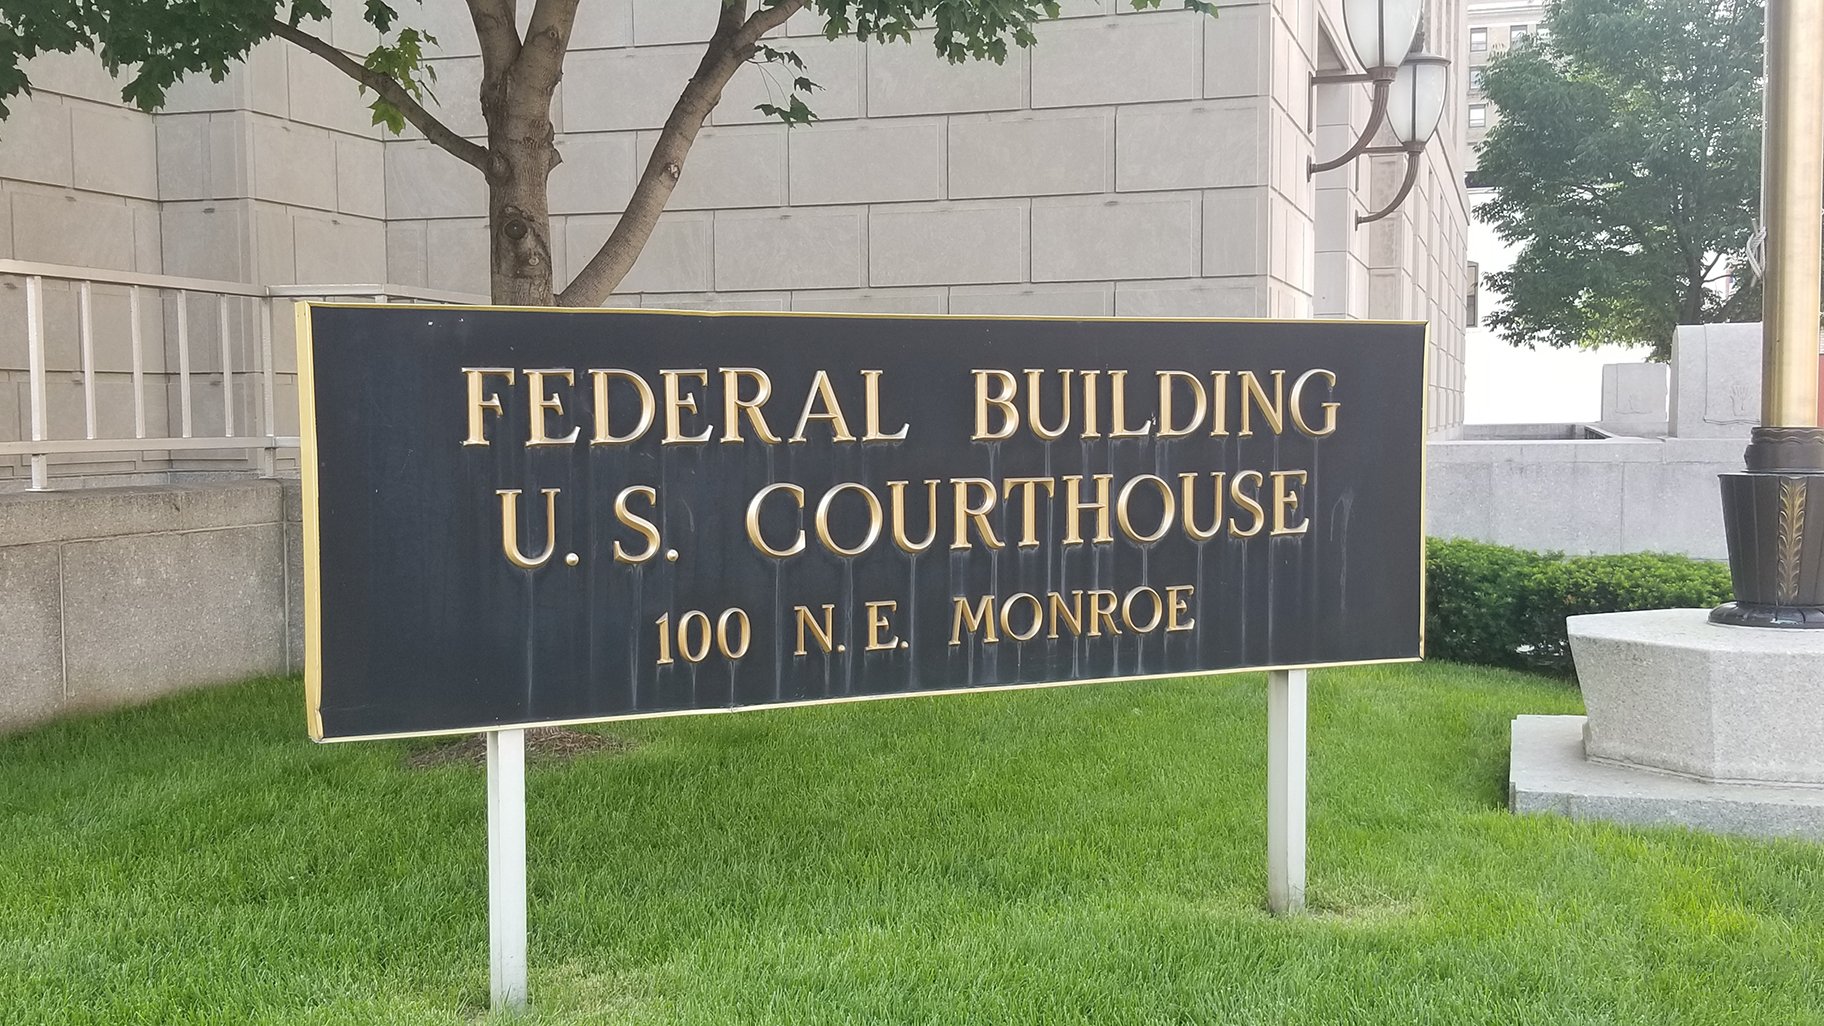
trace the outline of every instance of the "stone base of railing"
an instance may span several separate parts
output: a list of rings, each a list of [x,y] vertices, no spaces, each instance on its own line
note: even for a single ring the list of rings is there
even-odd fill
[[[296,481],[242,480],[232,482],[0,494],[0,661],[0,734],[68,715],[135,704],[179,690],[296,670],[301,664],[301,529]]]

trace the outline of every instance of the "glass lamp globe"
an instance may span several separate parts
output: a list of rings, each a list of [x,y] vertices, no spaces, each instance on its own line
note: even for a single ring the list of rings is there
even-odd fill
[[[1418,28],[1421,12],[1421,0],[1343,0],[1342,9],[1345,31],[1355,55],[1365,69],[1394,67],[1400,64],[1411,47]]]
[[[1387,125],[1401,144],[1420,145],[1429,140],[1438,125],[1447,96],[1449,81],[1449,61],[1442,56],[1426,53],[1414,53],[1407,56],[1400,66],[1391,86],[1387,111]]]

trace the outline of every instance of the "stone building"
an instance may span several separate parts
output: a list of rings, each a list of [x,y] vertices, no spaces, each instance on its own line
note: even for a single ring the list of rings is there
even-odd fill
[[[46,483],[52,491],[0,499],[0,678],[43,693],[15,704],[27,720],[98,701],[124,677],[150,689],[295,666],[296,528],[272,488],[200,483],[295,468],[296,419],[289,300],[299,294],[481,300],[487,280],[483,184],[475,171],[415,136],[393,137],[374,127],[354,84],[317,57],[275,40],[220,82],[182,82],[156,116],[129,109],[92,54],[58,55],[33,63],[34,91],[0,127],[0,493]],[[1354,69],[1337,0],[1224,0],[1218,19],[1183,10],[1131,11],[1123,0],[1066,0],[1064,18],[1038,26],[1038,45],[997,64],[946,65],[923,36],[889,46],[823,38],[810,17],[793,18],[779,42],[806,61],[819,123],[789,130],[752,109],[776,93],[760,67],[740,72],[697,143],[673,200],[614,306],[813,311],[1420,319],[1431,323],[1429,422],[1444,437],[1461,425],[1466,294],[1464,149],[1468,29],[1461,0],[1425,0],[1424,43],[1452,60],[1452,94],[1412,195],[1387,219],[1357,228],[1356,215],[1380,207],[1400,186],[1404,157],[1369,157],[1311,179],[1306,163],[1344,151],[1366,122],[1370,94],[1362,85],[1310,86],[1313,71]],[[554,114],[565,159],[551,179],[556,272],[564,281],[605,237],[714,20],[717,0],[584,0]],[[460,133],[480,135],[475,38],[460,0],[427,0],[404,17],[436,35],[440,115]],[[96,605],[149,618],[133,670],[88,651],[67,611]],[[376,43],[351,0],[317,32],[355,55]],[[217,646],[165,641],[214,616],[237,624]],[[181,603],[112,594],[124,578],[183,595]],[[164,487],[78,500],[81,486],[155,482]],[[185,652],[227,646],[235,657],[199,664]]]
[[[1481,74],[1489,59],[1541,31],[1545,5],[1544,0],[1485,0],[1469,3],[1467,10],[1469,32],[1467,58],[1469,79],[1466,106],[1465,140],[1467,145],[1465,164],[1472,195],[1476,188],[1477,147],[1499,117],[1499,111],[1488,100],[1482,88]]]

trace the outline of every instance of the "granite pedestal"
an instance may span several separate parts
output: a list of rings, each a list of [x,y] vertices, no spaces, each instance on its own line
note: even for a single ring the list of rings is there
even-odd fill
[[[1709,624],[1708,610],[1682,608],[1573,617],[1567,624],[1588,717],[1518,717],[1513,724],[1509,808],[1644,825],[1676,824],[1717,832],[1824,839],[1824,632],[1733,627]]]

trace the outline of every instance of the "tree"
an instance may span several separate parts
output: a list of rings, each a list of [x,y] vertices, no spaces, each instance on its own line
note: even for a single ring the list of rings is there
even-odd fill
[[[553,281],[547,177],[560,160],[550,113],[579,3],[604,0],[534,0],[523,36],[518,29],[517,0],[466,0],[483,62],[478,102],[487,131],[485,142],[465,140],[423,106],[434,80],[434,66],[422,60],[435,39],[408,25],[388,0],[365,0],[363,18],[381,32],[381,44],[361,59],[344,52],[308,29],[331,16],[326,0],[6,0],[0,7],[0,119],[6,115],[5,100],[30,88],[23,62],[42,52],[94,49],[110,72],[127,77],[122,98],[149,112],[161,107],[168,87],[191,74],[207,74],[217,82],[259,42],[278,36],[322,58],[373,93],[374,121],[398,133],[409,123],[433,143],[474,168],[487,182],[491,248],[491,291],[494,302],[519,305],[599,306],[631,269],[682,174],[693,142],[731,77],[745,62],[772,64],[792,82],[783,102],[758,108],[791,126],[816,119],[805,98],[817,87],[800,57],[762,39],[801,9],[816,13],[830,39],[848,35],[878,42],[909,41],[914,27],[932,26],[937,54],[952,62],[979,59],[1003,61],[1012,46],[1033,46],[1035,21],[1060,14],[1059,0],[722,0],[720,18],[695,73],[681,91],[622,216],[603,246],[560,292]],[[1214,15],[1213,0],[1183,0],[1185,7]],[[1162,0],[1129,0],[1135,9],[1157,8]]]
[[[1512,270],[1489,275],[1489,285],[1507,302],[1488,322],[1509,344],[1528,346],[1652,345],[1655,358],[1665,359],[1677,324],[1759,319],[1761,291],[1746,267],[1746,251],[1759,208],[1763,13],[1760,0],[1558,0],[1548,10],[1541,34],[1493,59],[1485,73],[1485,92],[1499,116],[1480,149],[1480,174],[1495,196],[1479,207],[1503,240],[1520,245]]]

